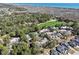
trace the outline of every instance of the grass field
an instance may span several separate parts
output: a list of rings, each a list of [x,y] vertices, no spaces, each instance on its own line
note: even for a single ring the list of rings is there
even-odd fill
[[[50,26],[55,27],[61,26],[61,25],[65,24],[65,22],[55,21],[57,20],[53,21],[55,20],[51,20],[46,22],[38,24],[37,23],[37,28],[40,29],[46,28]]]

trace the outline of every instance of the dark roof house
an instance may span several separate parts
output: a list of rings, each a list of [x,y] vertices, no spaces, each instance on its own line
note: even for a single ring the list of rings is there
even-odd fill
[[[58,52],[54,47],[54,49],[50,51],[50,55],[60,55],[62,53]]]
[[[67,43],[72,47],[76,47],[77,45],[75,41],[73,40],[72,40],[69,42]]]
[[[68,48],[67,47],[63,45],[60,45],[56,47],[56,50],[62,54],[67,54],[68,52]]]

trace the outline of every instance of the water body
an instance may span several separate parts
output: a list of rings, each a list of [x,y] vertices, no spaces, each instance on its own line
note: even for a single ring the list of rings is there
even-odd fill
[[[39,7],[54,7],[67,8],[72,8],[79,9],[79,3],[16,3],[16,5],[24,6],[28,6]]]

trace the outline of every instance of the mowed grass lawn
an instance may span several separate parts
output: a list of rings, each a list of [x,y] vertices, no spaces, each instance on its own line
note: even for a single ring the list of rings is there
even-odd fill
[[[65,24],[65,22],[55,21],[57,20],[53,21],[55,20],[51,20],[46,22],[38,24],[37,23],[37,28],[40,29],[46,28],[50,26],[53,27],[57,27]]]

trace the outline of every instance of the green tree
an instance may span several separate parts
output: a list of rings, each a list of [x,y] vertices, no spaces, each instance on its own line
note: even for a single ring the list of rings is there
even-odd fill
[[[7,46],[7,44],[11,43],[10,42],[10,36],[8,35],[4,35],[3,37],[4,45]]]
[[[73,25],[72,26],[74,30],[73,31],[74,34],[79,35],[79,22],[78,21],[74,21]]]
[[[0,55],[7,55],[9,51],[8,48],[0,44]]]
[[[32,43],[30,49],[31,47],[31,53],[32,55],[36,55],[42,53],[39,51],[41,51],[39,47],[33,42]]]
[[[15,44],[12,46],[13,51],[12,49],[11,53],[13,55],[29,55],[30,53],[30,49],[28,44],[24,42],[19,42],[21,43]]]

